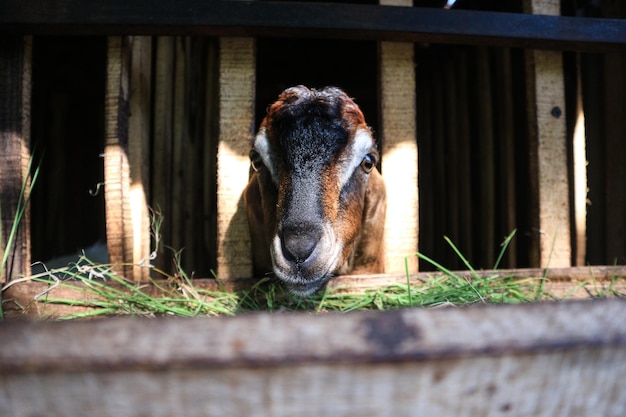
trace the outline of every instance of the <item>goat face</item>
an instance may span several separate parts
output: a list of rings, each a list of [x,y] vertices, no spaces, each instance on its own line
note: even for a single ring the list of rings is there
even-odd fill
[[[385,186],[375,166],[379,158],[375,142],[362,113],[354,101],[338,88],[328,87],[318,91],[300,86],[286,89],[269,108],[256,137],[250,154],[254,171],[243,195],[252,238],[255,274],[263,274],[272,270],[289,291],[299,296],[308,296],[324,286],[334,274],[345,273],[382,272],[383,264],[382,246],[385,211]]]

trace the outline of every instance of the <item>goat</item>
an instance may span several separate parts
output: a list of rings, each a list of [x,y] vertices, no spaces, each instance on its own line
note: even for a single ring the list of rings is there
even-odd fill
[[[256,277],[271,271],[290,293],[303,297],[311,295],[323,287],[334,275],[350,273],[383,273],[383,237],[386,206],[386,194],[384,182],[376,167],[379,157],[375,140],[357,104],[343,91],[336,87],[327,87],[318,90],[297,86],[286,89],[269,108],[254,139],[250,153],[251,163],[251,176],[243,195],[251,236],[254,271]]]

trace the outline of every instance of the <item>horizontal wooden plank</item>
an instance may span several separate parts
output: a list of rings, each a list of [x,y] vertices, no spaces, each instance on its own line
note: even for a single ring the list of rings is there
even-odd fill
[[[486,416],[523,416],[552,417],[557,409],[562,415],[623,417],[626,400],[626,329],[624,298],[511,305],[488,305],[375,312],[332,313],[317,315],[302,313],[262,313],[221,318],[161,319],[115,318],[103,320],[60,322],[10,320],[0,321],[0,415],[61,417],[82,414],[126,416],[259,416],[346,417],[355,415],[372,416],[423,415]]]
[[[612,299],[517,305],[499,305],[433,309],[410,309],[381,312],[332,313],[321,315],[294,313],[273,314],[263,313],[233,317],[185,319],[143,319],[113,318],[105,320],[62,322],[10,321],[0,322],[0,340],[4,341],[0,354],[0,373],[112,371],[175,369],[206,369],[239,366],[272,366],[319,363],[368,363],[427,360],[473,356],[524,354],[572,349],[581,347],[626,346],[626,322],[623,318],[626,300]]]
[[[588,417],[623,417],[626,400],[626,350],[622,347],[582,347],[533,355],[483,356],[453,359],[366,364],[332,363],[286,366],[228,367],[217,369],[179,369],[165,366],[156,373],[132,369],[118,372],[35,373],[0,375],[0,412],[2,416],[23,417],[42,416],[57,417],[90,415],[124,417],[167,417],[174,416],[197,417],[215,416],[226,417],[349,417],[358,416],[395,417],[399,416],[512,417],[544,417],[565,416]]]
[[[493,45],[571,50],[624,50],[626,43],[626,20],[535,15],[463,10],[451,10],[354,4],[211,0],[162,0],[157,2],[148,0],[101,0],[88,2],[80,0],[3,0],[0,4],[0,31],[25,34],[108,35],[124,34],[137,35],[182,35],[187,34],[221,36],[290,36],[421,42]]]

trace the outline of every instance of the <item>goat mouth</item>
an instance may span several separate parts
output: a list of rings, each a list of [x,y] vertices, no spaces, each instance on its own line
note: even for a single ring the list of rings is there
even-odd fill
[[[292,294],[301,297],[306,297],[310,296],[314,294],[318,291],[325,286],[332,277],[331,273],[314,280],[306,280],[297,281],[291,280],[286,280],[280,279],[285,288]]]
[[[331,225],[325,224],[321,236],[309,258],[303,261],[291,259],[283,253],[283,243],[278,235],[274,237],[271,249],[272,262],[275,275],[290,293],[303,297],[310,296],[326,285],[337,269],[342,251],[342,245],[335,240],[335,235]]]

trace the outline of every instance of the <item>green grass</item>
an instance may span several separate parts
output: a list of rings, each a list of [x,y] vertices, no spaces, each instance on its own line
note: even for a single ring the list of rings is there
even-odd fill
[[[12,220],[11,227],[7,236],[4,250],[0,264],[0,284],[2,276],[6,274],[7,281],[11,281],[12,269],[12,263],[9,262],[9,258],[14,253],[17,235],[22,219],[26,212],[31,195],[27,190],[29,184],[28,179],[30,179],[30,189],[33,188],[39,175],[40,165],[33,167],[33,158],[31,155],[27,168],[26,180],[22,183],[14,216]],[[3,319],[2,298],[2,293],[0,290],[0,319]],[[0,220],[0,244],[3,236],[3,225]],[[2,209],[0,200],[0,219],[2,218]]]
[[[315,313],[332,312],[345,312],[357,310],[386,310],[411,307],[459,306],[480,303],[521,303],[534,301],[543,296],[537,292],[541,279],[519,279],[499,274],[483,276],[476,272],[449,239],[446,239],[471,272],[469,277],[454,273],[423,254],[416,254],[419,258],[434,265],[439,271],[429,278],[417,283],[411,281],[408,269],[406,282],[355,293],[347,293],[341,290],[327,290],[305,299],[290,295],[278,284],[267,278],[261,280],[250,289],[234,292],[224,290],[212,291],[195,287],[194,282],[180,267],[180,252],[175,253],[174,257],[178,270],[173,276],[157,270],[153,272],[161,278],[151,281],[158,292],[148,286],[128,281],[114,273],[110,265],[95,265],[86,258],[81,259],[81,266],[76,268],[71,280],[61,281],[55,275],[68,270],[53,270],[32,280],[48,283],[49,289],[58,286],[71,286],[85,295],[79,299],[60,299],[52,297],[53,291],[44,291],[36,301],[74,306],[89,307],[89,311],[61,317],[67,319],[101,316],[128,315],[145,317],[168,316],[192,317],[199,316],[227,316],[257,311],[306,311]],[[502,251],[507,247],[514,234],[505,240]]]
[[[91,270],[74,276],[75,280],[58,282],[38,278],[34,280],[48,283],[51,289],[54,285],[71,286],[85,295],[79,299],[60,299],[52,297],[53,291],[45,292],[37,301],[55,304],[89,307],[91,311],[70,315],[62,319],[117,315],[130,315],[146,317],[165,316],[193,317],[198,316],[224,316],[256,311],[276,311],[345,312],[356,310],[385,310],[409,307],[432,307],[448,305],[465,305],[479,303],[517,303],[535,301],[536,282],[528,279],[517,279],[495,275],[472,280],[456,275],[436,275],[418,285],[397,284],[353,294],[327,290],[306,299],[293,296],[285,292],[281,286],[267,278],[261,280],[250,289],[235,292],[198,289],[188,277],[179,275],[162,280],[153,280],[152,285],[158,287],[158,296],[140,284],[130,282],[112,273],[108,265],[90,265]]]
[[[132,282],[116,274],[112,265],[95,264],[83,256],[74,266],[49,271],[35,276],[22,278],[16,281],[34,281],[46,283],[48,287],[32,301],[88,308],[84,311],[58,318],[63,320],[94,317],[102,317],[122,315],[144,317],[173,316],[182,317],[213,316],[229,316],[259,311],[275,312],[290,311],[304,311],[313,313],[346,312],[357,310],[387,310],[403,308],[430,308],[444,306],[461,306],[482,303],[498,304],[525,303],[557,298],[545,290],[546,276],[534,278],[520,278],[497,272],[502,258],[515,234],[515,231],[505,238],[491,274],[486,275],[477,271],[448,237],[444,238],[468,270],[462,273],[454,272],[422,253],[413,255],[435,267],[436,271],[421,280],[412,279],[408,266],[409,257],[405,260],[406,281],[379,288],[350,293],[348,288],[322,291],[312,297],[302,298],[290,295],[280,285],[268,278],[262,279],[249,289],[234,292],[228,291],[216,280],[220,289],[212,290],[197,287],[181,266],[181,252],[174,252],[175,274],[169,275],[149,265],[155,278],[149,284]],[[593,287],[589,297],[626,296],[614,290],[615,285],[625,277],[614,277],[607,289],[592,279],[579,285],[584,288]],[[59,286],[71,287],[83,295],[66,299],[55,298],[53,289]],[[153,218],[152,232],[158,245],[160,219]]]

